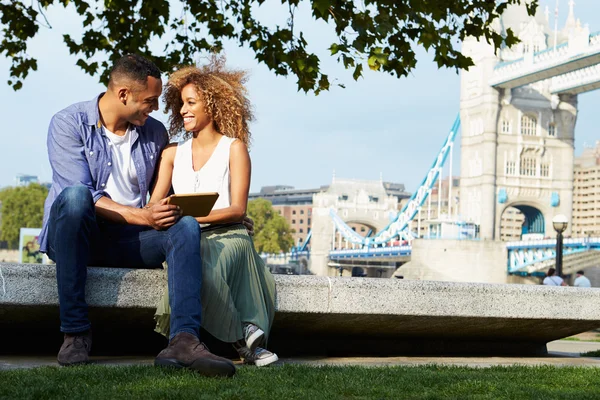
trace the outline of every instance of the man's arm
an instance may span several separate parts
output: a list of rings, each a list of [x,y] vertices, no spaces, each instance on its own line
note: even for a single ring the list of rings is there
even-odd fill
[[[181,215],[181,211],[179,207],[174,205],[168,204],[166,198],[159,201],[155,204],[147,206],[141,209],[122,205],[107,197],[101,197],[96,203],[96,211],[98,215],[108,220],[115,222],[133,225],[149,226],[157,230],[166,229],[175,223]]]
[[[56,114],[52,119],[49,127],[47,144],[48,148],[49,160],[53,173],[53,184],[58,186],[59,192],[70,186],[81,185],[86,186],[90,191],[93,197],[94,202],[97,202],[99,198],[105,195],[104,190],[97,190],[94,186],[88,161],[85,154],[85,147],[78,127],[73,117],[69,115]]]
[[[58,185],[61,191],[69,186],[82,185],[87,187],[91,192],[97,213],[104,218],[111,221],[136,225],[150,226],[156,229],[163,229],[169,226],[182,214],[177,206],[160,203],[148,208],[140,209],[119,204],[110,199],[104,190],[97,190],[94,185],[82,138],[76,123],[72,116],[57,114],[52,119],[49,127],[48,142],[49,161],[53,172],[53,184]]]

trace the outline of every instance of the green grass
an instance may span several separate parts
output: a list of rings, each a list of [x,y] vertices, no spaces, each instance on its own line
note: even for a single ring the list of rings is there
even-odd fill
[[[583,340],[579,338],[575,337],[566,337],[559,340],[568,341],[577,341],[594,342],[600,342],[600,339],[589,339]]]
[[[48,367],[24,370],[0,371],[0,399],[7,399],[149,399],[334,399],[530,399],[596,399],[600,397],[600,368],[559,368],[546,366],[534,367],[498,367],[477,369],[462,367],[425,366],[421,367],[319,367],[292,365],[259,369],[248,367],[240,368],[234,379],[217,379],[203,378],[190,371],[160,369],[149,366],[112,367],[111,366],[89,366],[68,368]]]
[[[600,350],[594,350],[596,351],[591,351],[579,354],[582,356],[585,357],[600,357]]]

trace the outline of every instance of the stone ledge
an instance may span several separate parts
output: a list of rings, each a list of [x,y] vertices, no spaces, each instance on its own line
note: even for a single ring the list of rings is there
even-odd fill
[[[295,347],[295,353],[357,354],[362,351],[371,354],[422,353],[544,354],[546,342],[600,327],[600,290],[568,287],[549,287],[525,285],[479,284],[363,278],[341,278],[276,275],[277,291],[277,310],[270,346],[280,349]],[[140,332],[151,331],[153,311],[161,295],[165,277],[163,270],[139,270],[89,267],[87,297],[95,332],[114,331],[123,328]],[[0,328],[3,332],[25,330],[37,327],[56,329],[58,315],[55,270],[54,266],[0,264]]]

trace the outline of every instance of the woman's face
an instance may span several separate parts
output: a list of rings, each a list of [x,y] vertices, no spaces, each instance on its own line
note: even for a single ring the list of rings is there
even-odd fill
[[[183,105],[181,109],[180,113],[183,118],[185,130],[189,132],[196,132],[200,131],[212,123],[212,119],[205,113],[205,105],[202,97],[194,84],[188,84],[182,89],[181,93]]]

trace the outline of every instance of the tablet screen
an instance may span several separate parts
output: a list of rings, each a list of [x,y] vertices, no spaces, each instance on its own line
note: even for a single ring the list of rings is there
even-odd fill
[[[178,205],[181,209],[183,213],[183,216],[204,217],[208,215],[212,209],[219,195],[219,194],[215,192],[209,193],[179,194],[173,195],[169,197],[168,204]]]

